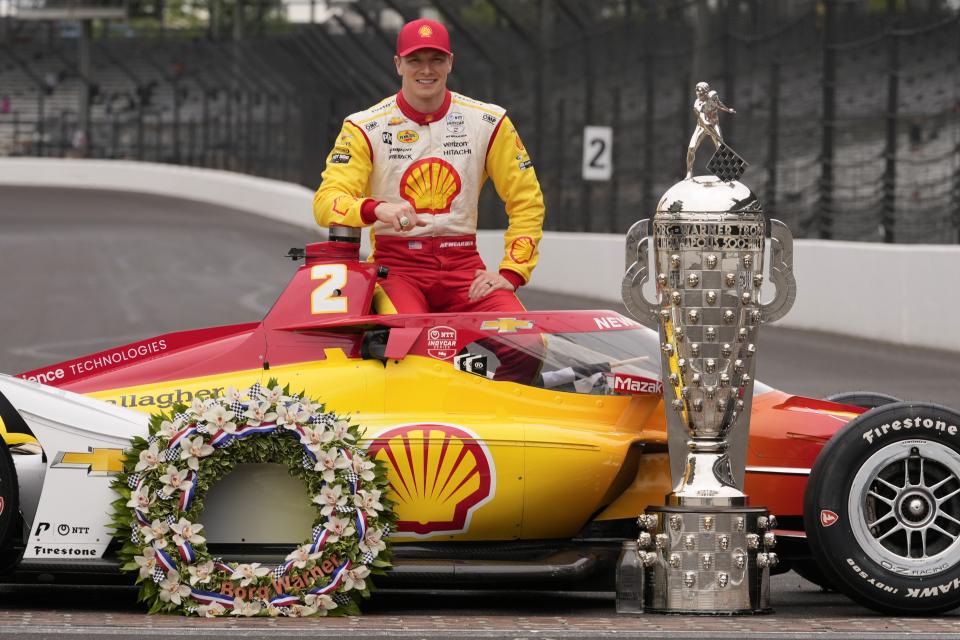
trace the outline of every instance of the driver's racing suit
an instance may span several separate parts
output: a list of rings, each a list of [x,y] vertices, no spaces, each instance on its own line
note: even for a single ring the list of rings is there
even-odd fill
[[[529,156],[504,109],[448,91],[441,109],[431,114],[418,113],[399,93],[347,118],[328,158],[323,178],[314,200],[314,216],[320,225],[372,226],[373,260],[391,269],[374,301],[378,312],[410,313],[433,311],[519,311],[524,309],[512,292],[500,289],[471,302],[466,297],[477,269],[486,269],[475,247],[480,190],[488,175],[504,203],[509,221],[505,236],[505,255],[499,266],[500,274],[517,288],[527,282],[537,262],[544,212],[541,190]],[[409,202],[427,224],[402,234],[376,219],[374,207],[381,202]]]

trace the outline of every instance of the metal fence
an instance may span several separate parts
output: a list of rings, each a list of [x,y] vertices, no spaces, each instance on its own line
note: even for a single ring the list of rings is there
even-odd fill
[[[854,0],[686,0],[626,0],[599,2],[570,0],[359,0],[340,4],[340,11],[321,25],[292,25],[281,32],[240,42],[178,39],[167,34],[163,40],[137,43],[153,52],[151,66],[166,72],[140,73],[130,87],[157,82],[161,109],[92,116],[85,154],[101,157],[124,157],[211,166],[294,180],[314,188],[319,182],[324,159],[344,115],[367,106],[399,88],[391,58],[396,24],[428,10],[449,25],[457,54],[451,88],[506,106],[533,157],[548,205],[547,229],[623,233],[634,220],[651,214],[661,193],[684,174],[685,149],[694,125],[693,84],[706,79],[738,114],[721,118],[726,140],[752,164],[743,178],[761,197],[769,214],[788,222],[796,236],[870,241],[956,243],[960,232],[960,14],[937,3]],[[47,106],[33,118],[0,113],[0,152],[45,155],[76,152],[71,130],[77,114]],[[583,180],[584,128],[592,124],[613,128],[610,180]],[[481,226],[498,227],[504,223],[503,208],[490,188],[482,196]],[[172,108],[177,86],[193,86],[210,104],[202,110],[194,93],[192,108]],[[104,39],[97,50],[126,62],[126,44]],[[706,142],[697,160],[701,172],[713,146]],[[168,71],[175,64],[187,65],[181,76]]]

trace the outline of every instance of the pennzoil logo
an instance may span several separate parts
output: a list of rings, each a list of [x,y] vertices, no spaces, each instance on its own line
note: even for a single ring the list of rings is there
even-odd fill
[[[105,476],[118,474],[123,471],[123,449],[105,448],[98,448],[90,447],[87,452],[59,452],[50,468],[67,469],[86,469],[87,475],[96,476]]]
[[[474,512],[494,498],[496,483],[493,459],[485,443],[474,434],[459,426],[435,423],[401,425],[387,429],[373,438],[368,448],[369,458],[382,460],[388,467],[388,478],[398,517],[397,532],[421,538],[467,532]]]
[[[520,329],[532,329],[534,325],[532,321],[526,320],[519,320],[515,318],[500,318],[496,320],[490,320],[484,321],[481,325],[481,330],[491,331],[495,330],[499,333],[515,333]]]
[[[407,144],[413,144],[419,140],[419,135],[415,131],[407,129],[407,130],[400,131],[397,135],[397,140],[402,143]]]
[[[460,175],[452,165],[441,158],[429,157],[412,163],[403,174],[400,181],[400,195],[413,206],[416,212],[434,214],[449,213],[454,199],[458,196],[462,188],[462,181]]]

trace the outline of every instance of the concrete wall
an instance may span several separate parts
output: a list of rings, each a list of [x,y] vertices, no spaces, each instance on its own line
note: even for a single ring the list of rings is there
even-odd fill
[[[794,245],[794,267],[798,285],[797,301],[789,314],[777,323],[781,326],[812,329],[910,345],[960,351],[960,330],[956,329],[960,315],[960,247],[936,245],[895,245],[809,240],[799,240]],[[312,191],[298,185],[222,171],[133,162],[20,158],[0,158],[0,185],[13,185],[111,189],[185,198],[233,208],[307,228],[315,226],[311,215]],[[624,238],[620,235],[548,232],[541,246],[541,259],[533,278],[533,286],[541,290],[581,295],[607,301],[614,308],[620,309],[620,283],[624,268]],[[489,267],[495,268],[503,253],[502,231],[484,231],[479,234],[480,251]],[[0,200],[0,233],[2,229],[2,204]],[[767,290],[764,300],[773,294]]]

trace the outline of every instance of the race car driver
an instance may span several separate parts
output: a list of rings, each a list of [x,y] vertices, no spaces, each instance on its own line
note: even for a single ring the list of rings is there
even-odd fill
[[[391,269],[373,300],[376,313],[523,311],[514,291],[527,282],[536,264],[544,214],[543,197],[532,163],[505,110],[447,90],[446,83],[454,62],[448,32],[442,24],[422,18],[408,23],[400,30],[394,62],[401,81],[400,91],[366,110],[348,116],[327,160],[322,182],[314,198],[314,216],[320,225],[372,226],[373,260]],[[489,176],[505,205],[509,221],[505,237],[505,254],[497,272],[487,270],[475,247],[479,192]]]

